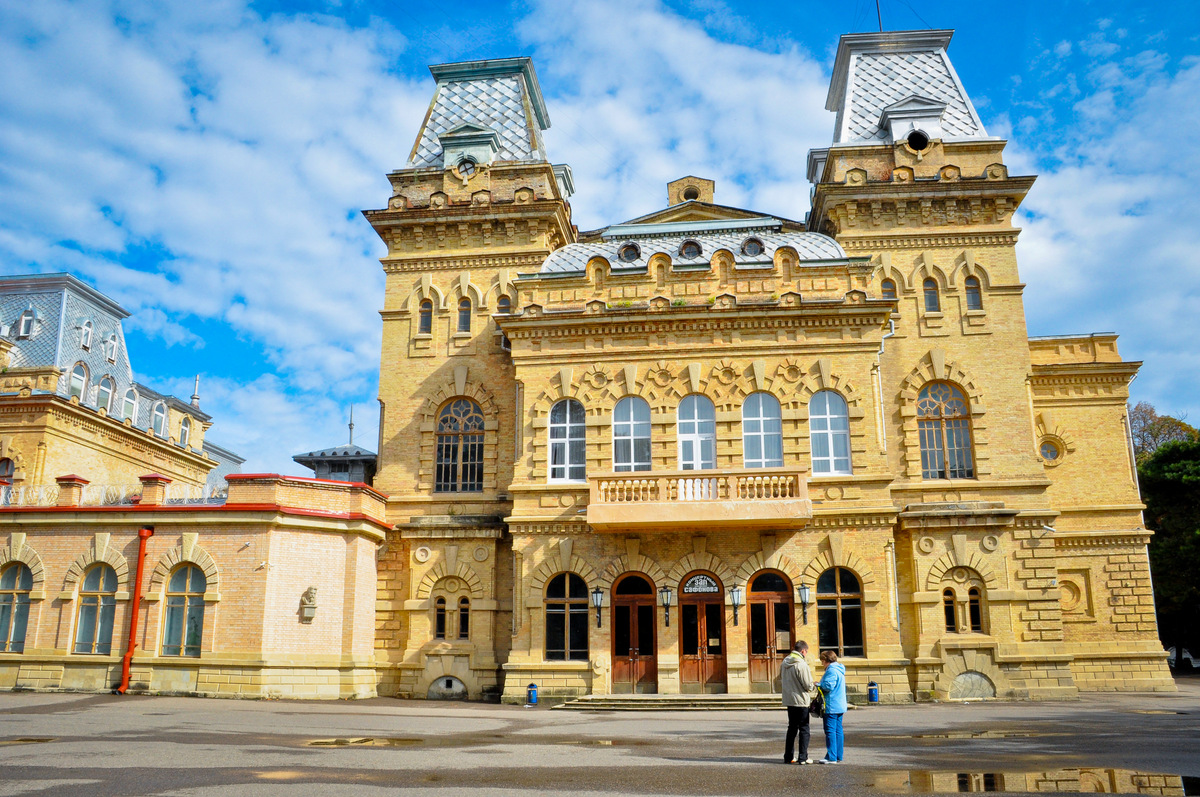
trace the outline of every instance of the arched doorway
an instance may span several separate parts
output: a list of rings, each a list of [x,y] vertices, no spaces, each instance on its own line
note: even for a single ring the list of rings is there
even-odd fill
[[[613,590],[613,654],[612,689],[615,694],[642,693],[655,693],[657,689],[657,656],[655,610],[655,589],[649,579],[640,574],[626,574],[617,581]]]
[[[712,573],[696,572],[684,578],[680,587],[680,665],[681,693],[726,693],[726,669],[724,627],[724,592],[720,580]]]
[[[758,693],[781,692],[780,671],[783,658],[787,656],[794,642],[794,605],[790,581],[778,571],[761,571],[750,580],[748,597],[750,646],[749,654],[751,691]]]

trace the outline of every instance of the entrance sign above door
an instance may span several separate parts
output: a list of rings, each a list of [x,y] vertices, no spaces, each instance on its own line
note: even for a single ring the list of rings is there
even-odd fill
[[[683,594],[715,594],[720,593],[720,587],[712,577],[702,574],[696,574],[687,580],[684,584],[682,590]]]

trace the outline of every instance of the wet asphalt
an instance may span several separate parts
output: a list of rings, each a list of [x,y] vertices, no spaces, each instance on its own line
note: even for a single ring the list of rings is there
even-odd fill
[[[936,704],[860,708],[846,715],[846,762],[836,766],[784,766],[782,760],[786,715],[781,711],[643,712],[582,712],[476,704],[377,699],[351,702],[245,701],[165,697],[12,693],[0,694],[0,796],[192,795],[206,797],[421,794],[426,795],[745,795],[946,793],[963,791],[1054,792],[1104,791],[1168,795],[1200,794],[1200,678],[1187,678],[1173,694],[1099,694],[1068,702]],[[810,755],[817,759],[825,748],[819,723],[814,723]]]

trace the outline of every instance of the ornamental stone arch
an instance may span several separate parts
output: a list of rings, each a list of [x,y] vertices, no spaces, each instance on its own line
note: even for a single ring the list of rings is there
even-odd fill
[[[22,481],[26,478],[25,469],[25,462],[23,454],[19,448],[15,446],[10,436],[0,436],[0,459],[8,459],[12,461],[13,465],[13,471],[12,478],[14,482]]]
[[[462,271],[454,280],[448,293],[456,297],[454,309],[457,309],[457,301],[466,298],[472,301],[472,310],[477,310],[485,306],[485,292],[472,282],[468,271]]]
[[[804,569],[802,581],[813,585],[813,595],[817,595],[815,585],[822,574],[831,568],[838,567],[849,570],[855,574],[859,579],[864,596],[864,602],[868,602],[865,595],[869,590],[873,592],[878,584],[873,570],[864,558],[853,551],[834,552],[833,550],[825,550],[820,552],[812,558]]]
[[[779,370],[771,371],[763,359],[756,359],[747,364],[734,362],[728,359],[723,359],[711,368],[708,375],[707,385],[711,387],[710,396],[719,406],[728,411],[739,410],[747,397],[754,393],[766,393],[775,397],[783,408],[787,406],[787,385],[779,377]]]
[[[915,261],[906,281],[908,287],[913,290],[920,290],[925,279],[931,278],[937,281],[939,289],[943,290],[950,286],[950,278],[946,270],[933,262],[933,256],[931,252],[923,252]]]
[[[898,268],[893,265],[891,256],[885,258],[881,258],[879,263],[875,264],[872,274],[872,282],[876,287],[881,286],[883,279],[891,279],[896,286],[898,298],[901,293],[911,291],[912,287],[906,275]],[[878,288],[879,292],[882,295],[882,289]]]
[[[736,583],[746,585],[747,589],[755,574],[765,570],[776,570],[785,574],[792,583],[793,587],[802,581],[803,572],[799,564],[786,555],[777,551],[771,552],[760,550],[746,559],[737,570],[736,577]],[[731,586],[733,581],[726,584]]]
[[[219,570],[214,560],[208,552],[197,543],[198,533],[183,533],[181,544],[164,553],[151,573],[146,593],[151,596],[158,597],[164,592],[167,580],[172,571],[178,566],[185,563],[197,566],[204,574],[206,581],[205,601],[219,601]]]
[[[992,651],[983,649],[966,649],[948,656],[933,685],[935,696],[939,699],[984,699],[1010,693],[1012,688],[1009,679],[994,661]],[[969,683],[977,680],[978,685],[973,693],[966,695],[955,694],[959,683]],[[991,695],[986,692],[990,681]]]
[[[438,584],[449,578],[461,579],[465,585],[470,597],[480,599],[484,598],[482,582],[477,573],[468,565],[464,562],[456,562],[453,568],[449,567],[444,561],[439,561],[424,574],[417,586],[416,597],[420,600],[429,600],[432,593]],[[448,590],[454,593],[458,590]]]
[[[435,309],[444,311],[447,307],[447,297],[438,286],[434,285],[429,274],[424,274],[415,284],[400,309],[413,312],[419,309],[420,302],[429,299]]]
[[[921,389],[930,382],[943,381],[951,383],[961,389],[968,403],[976,479],[991,474],[984,403],[980,383],[962,363],[948,360],[944,349],[934,348],[926,354],[902,381],[898,397],[904,446],[905,474],[910,479],[921,480],[922,472],[917,413],[917,403]]]
[[[735,583],[736,575],[729,565],[721,559],[708,551],[695,551],[684,556],[675,562],[668,574],[666,583],[674,588],[679,589],[684,578],[690,573],[697,571],[705,571],[714,574],[727,589]]]
[[[500,269],[496,276],[495,282],[488,288],[483,297],[484,302],[489,301],[490,297],[495,296],[497,301],[501,296],[508,296],[512,304],[511,310],[516,310],[517,292],[511,273],[508,269]],[[483,304],[480,306],[487,306],[489,305]]]
[[[571,552],[569,545],[564,553],[561,542],[559,552],[549,557],[540,564],[529,577],[526,596],[526,605],[532,607],[540,605],[544,601],[546,584],[554,577],[562,573],[572,573],[580,577],[590,587],[600,584],[603,578],[587,561]]]
[[[418,411],[420,418],[420,443],[418,477],[418,490],[433,491],[436,468],[437,432],[438,415],[448,402],[458,398],[466,398],[478,405],[484,417],[483,490],[495,489],[499,446],[498,439],[500,411],[494,394],[482,383],[470,380],[469,367],[460,364],[453,369],[453,381],[442,385],[429,395]]]
[[[667,574],[657,562],[640,553],[626,553],[613,559],[599,577],[599,585],[611,595],[614,583],[622,576],[628,573],[638,573],[643,574],[651,580],[653,586],[657,588],[669,583]]]
[[[1076,452],[1076,443],[1073,435],[1068,427],[1060,423],[1055,413],[1049,410],[1041,410],[1037,412],[1035,430],[1039,457],[1041,444],[1047,441],[1052,442],[1060,448],[1060,456],[1055,460],[1043,460],[1043,464],[1053,467],[1061,463],[1065,455]]]
[[[64,579],[61,598],[65,600],[73,600],[80,581],[87,570],[94,565],[103,563],[112,567],[116,575],[118,593],[128,593],[129,568],[127,559],[121,554],[119,550],[110,544],[110,535],[106,533],[97,533],[94,538],[89,550],[77,557],[68,567]]]
[[[950,285],[964,284],[966,278],[972,276],[978,278],[983,288],[991,288],[992,280],[988,269],[976,261],[973,250],[965,250],[956,259],[955,264],[950,273]]]
[[[957,582],[964,584],[976,580],[989,590],[998,589],[1000,582],[994,570],[979,551],[972,551],[962,562],[952,549],[944,554],[931,564],[925,578],[925,590],[931,592],[941,592],[945,585]],[[961,578],[955,578],[957,570],[965,571]]]
[[[31,575],[31,583],[30,600],[42,600],[45,596],[45,572],[41,557],[36,550],[26,543],[26,534],[22,532],[12,532],[8,546],[0,549],[0,570],[12,562],[21,562],[29,568]]]

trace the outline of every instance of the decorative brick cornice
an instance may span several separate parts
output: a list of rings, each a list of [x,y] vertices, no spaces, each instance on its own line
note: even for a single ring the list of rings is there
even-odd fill
[[[1015,229],[993,232],[966,233],[960,230],[948,230],[940,233],[922,229],[911,234],[905,234],[892,230],[881,234],[863,233],[844,234],[837,239],[846,251],[891,251],[899,249],[915,249],[919,250],[943,247],[1015,246],[1021,230]]]
[[[1152,533],[1145,530],[1102,532],[1085,532],[1081,533],[1061,532],[1055,535],[1056,547],[1062,549],[1093,549],[1116,548],[1142,548],[1149,543]]]

